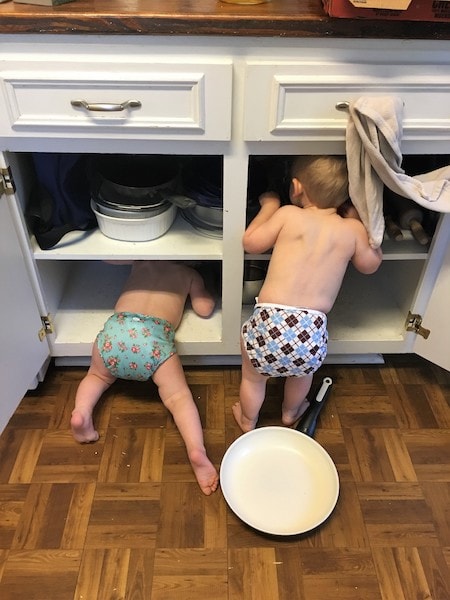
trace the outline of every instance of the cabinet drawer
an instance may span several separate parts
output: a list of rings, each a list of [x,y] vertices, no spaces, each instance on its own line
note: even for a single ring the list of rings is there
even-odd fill
[[[136,138],[171,140],[229,140],[231,128],[232,61],[218,61],[210,63],[196,62],[179,64],[142,62],[137,64],[103,62],[69,66],[56,63],[3,63],[0,74],[5,116],[0,121],[0,135],[9,137],[42,135],[60,137],[62,133],[78,136],[112,137],[120,133]]]
[[[417,140],[450,139],[450,76],[449,65],[410,65],[402,64],[386,65],[331,63],[272,63],[256,64],[248,63],[246,76],[245,139],[249,141],[304,140],[314,139],[344,141],[347,121],[347,111],[338,108],[341,104],[351,102],[362,96],[399,96],[404,100],[403,139]]]

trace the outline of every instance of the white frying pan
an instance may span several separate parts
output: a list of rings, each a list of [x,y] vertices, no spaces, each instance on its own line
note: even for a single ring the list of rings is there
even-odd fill
[[[333,461],[321,445],[312,438],[318,415],[323,406],[332,383],[332,379],[326,376],[316,397],[302,417],[296,429],[274,426],[262,427],[243,434],[230,445],[223,458],[220,470],[220,477],[222,492],[229,506],[240,519],[252,527],[262,532],[275,535],[294,535],[307,532],[324,522],[334,509],[339,495],[339,477]]]

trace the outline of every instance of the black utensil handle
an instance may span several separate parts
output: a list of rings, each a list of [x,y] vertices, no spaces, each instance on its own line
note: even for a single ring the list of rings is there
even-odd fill
[[[332,382],[331,378],[327,377],[323,379],[322,385],[317,394],[315,399],[311,401],[308,407],[301,417],[296,427],[296,430],[309,436],[309,437],[313,437],[315,432],[318,417],[325,404],[330,391],[331,390]]]

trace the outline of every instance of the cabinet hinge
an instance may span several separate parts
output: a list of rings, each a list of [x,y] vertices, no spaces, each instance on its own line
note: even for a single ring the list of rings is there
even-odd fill
[[[421,315],[411,313],[409,310],[407,318],[405,325],[406,331],[414,332],[420,335],[425,339],[429,338],[430,330],[422,327],[422,319]]]
[[[40,341],[43,341],[47,334],[53,333],[53,328],[51,320],[49,315],[45,316],[41,316],[42,328],[39,330],[38,335]]]
[[[14,181],[11,174],[10,167],[0,168],[0,194],[12,195],[15,191]]]

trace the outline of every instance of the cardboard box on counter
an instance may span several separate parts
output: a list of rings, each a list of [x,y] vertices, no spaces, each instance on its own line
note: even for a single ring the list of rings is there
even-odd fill
[[[343,18],[356,18],[377,20],[378,19],[413,21],[433,21],[450,22],[450,0],[323,0],[324,9],[329,16]]]

